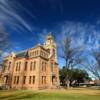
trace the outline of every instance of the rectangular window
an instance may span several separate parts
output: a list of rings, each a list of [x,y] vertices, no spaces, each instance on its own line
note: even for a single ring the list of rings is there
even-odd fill
[[[18,68],[18,61],[16,64],[16,72]]]
[[[45,63],[45,72],[46,70],[46,61]]]
[[[43,83],[43,75],[42,77],[42,85]]]
[[[18,69],[20,72],[21,62],[19,62],[19,67]]]
[[[42,62],[42,72],[44,69],[44,62]]]
[[[46,76],[42,76],[42,84],[46,84]]]
[[[33,62],[31,62],[30,65],[30,71],[32,71]]]
[[[42,62],[42,71],[46,71],[46,62]]]
[[[24,71],[27,71],[27,66],[28,62],[25,62],[25,66]]]
[[[37,69],[36,68],[36,61],[34,61],[33,70]]]
[[[35,76],[33,76],[33,84],[35,84]]]
[[[26,82],[26,76],[24,76],[23,79],[23,84],[27,83]]]
[[[29,84],[31,84],[31,80],[32,76],[29,76]]]
[[[46,76],[44,76],[44,84],[46,84]]]
[[[14,85],[16,82],[16,76],[14,76]]]
[[[17,76],[17,79],[16,84],[19,84],[19,76]]]

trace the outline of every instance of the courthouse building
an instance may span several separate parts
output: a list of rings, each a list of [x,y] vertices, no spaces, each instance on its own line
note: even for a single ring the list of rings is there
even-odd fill
[[[10,89],[10,88],[19,89],[38,89],[53,88],[57,88],[55,87],[59,86],[59,71],[57,59],[57,50],[56,43],[55,43],[53,38],[51,34],[49,33],[43,46],[39,44],[37,45],[24,51],[21,51],[17,53],[13,53],[13,52],[8,56],[4,58],[3,63],[2,78],[2,82],[5,87],[5,88]]]

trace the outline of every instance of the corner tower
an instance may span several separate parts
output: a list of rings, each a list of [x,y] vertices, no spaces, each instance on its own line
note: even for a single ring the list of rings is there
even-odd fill
[[[45,48],[50,51],[49,59],[50,58],[54,57],[54,59],[57,64],[57,51],[56,44],[51,34],[51,32],[47,34],[49,35],[46,37],[46,40],[44,44],[44,48]]]

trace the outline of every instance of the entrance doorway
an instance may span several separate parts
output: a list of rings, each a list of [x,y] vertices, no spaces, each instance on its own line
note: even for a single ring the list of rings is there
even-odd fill
[[[52,76],[52,84],[55,85],[56,85],[57,81],[57,80],[56,76]]]

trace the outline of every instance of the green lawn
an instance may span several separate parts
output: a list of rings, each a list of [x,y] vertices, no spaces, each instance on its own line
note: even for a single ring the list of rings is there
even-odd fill
[[[1,91],[0,92],[0,100],[100,100],[100,90],[84,89],[71,89],[69,90],[37,90],[39,91],[35,90],[34,91],[30,90],[15,90],[17,91],[13,90],[7,91],[8,90],[4,91],[5,90]]]

